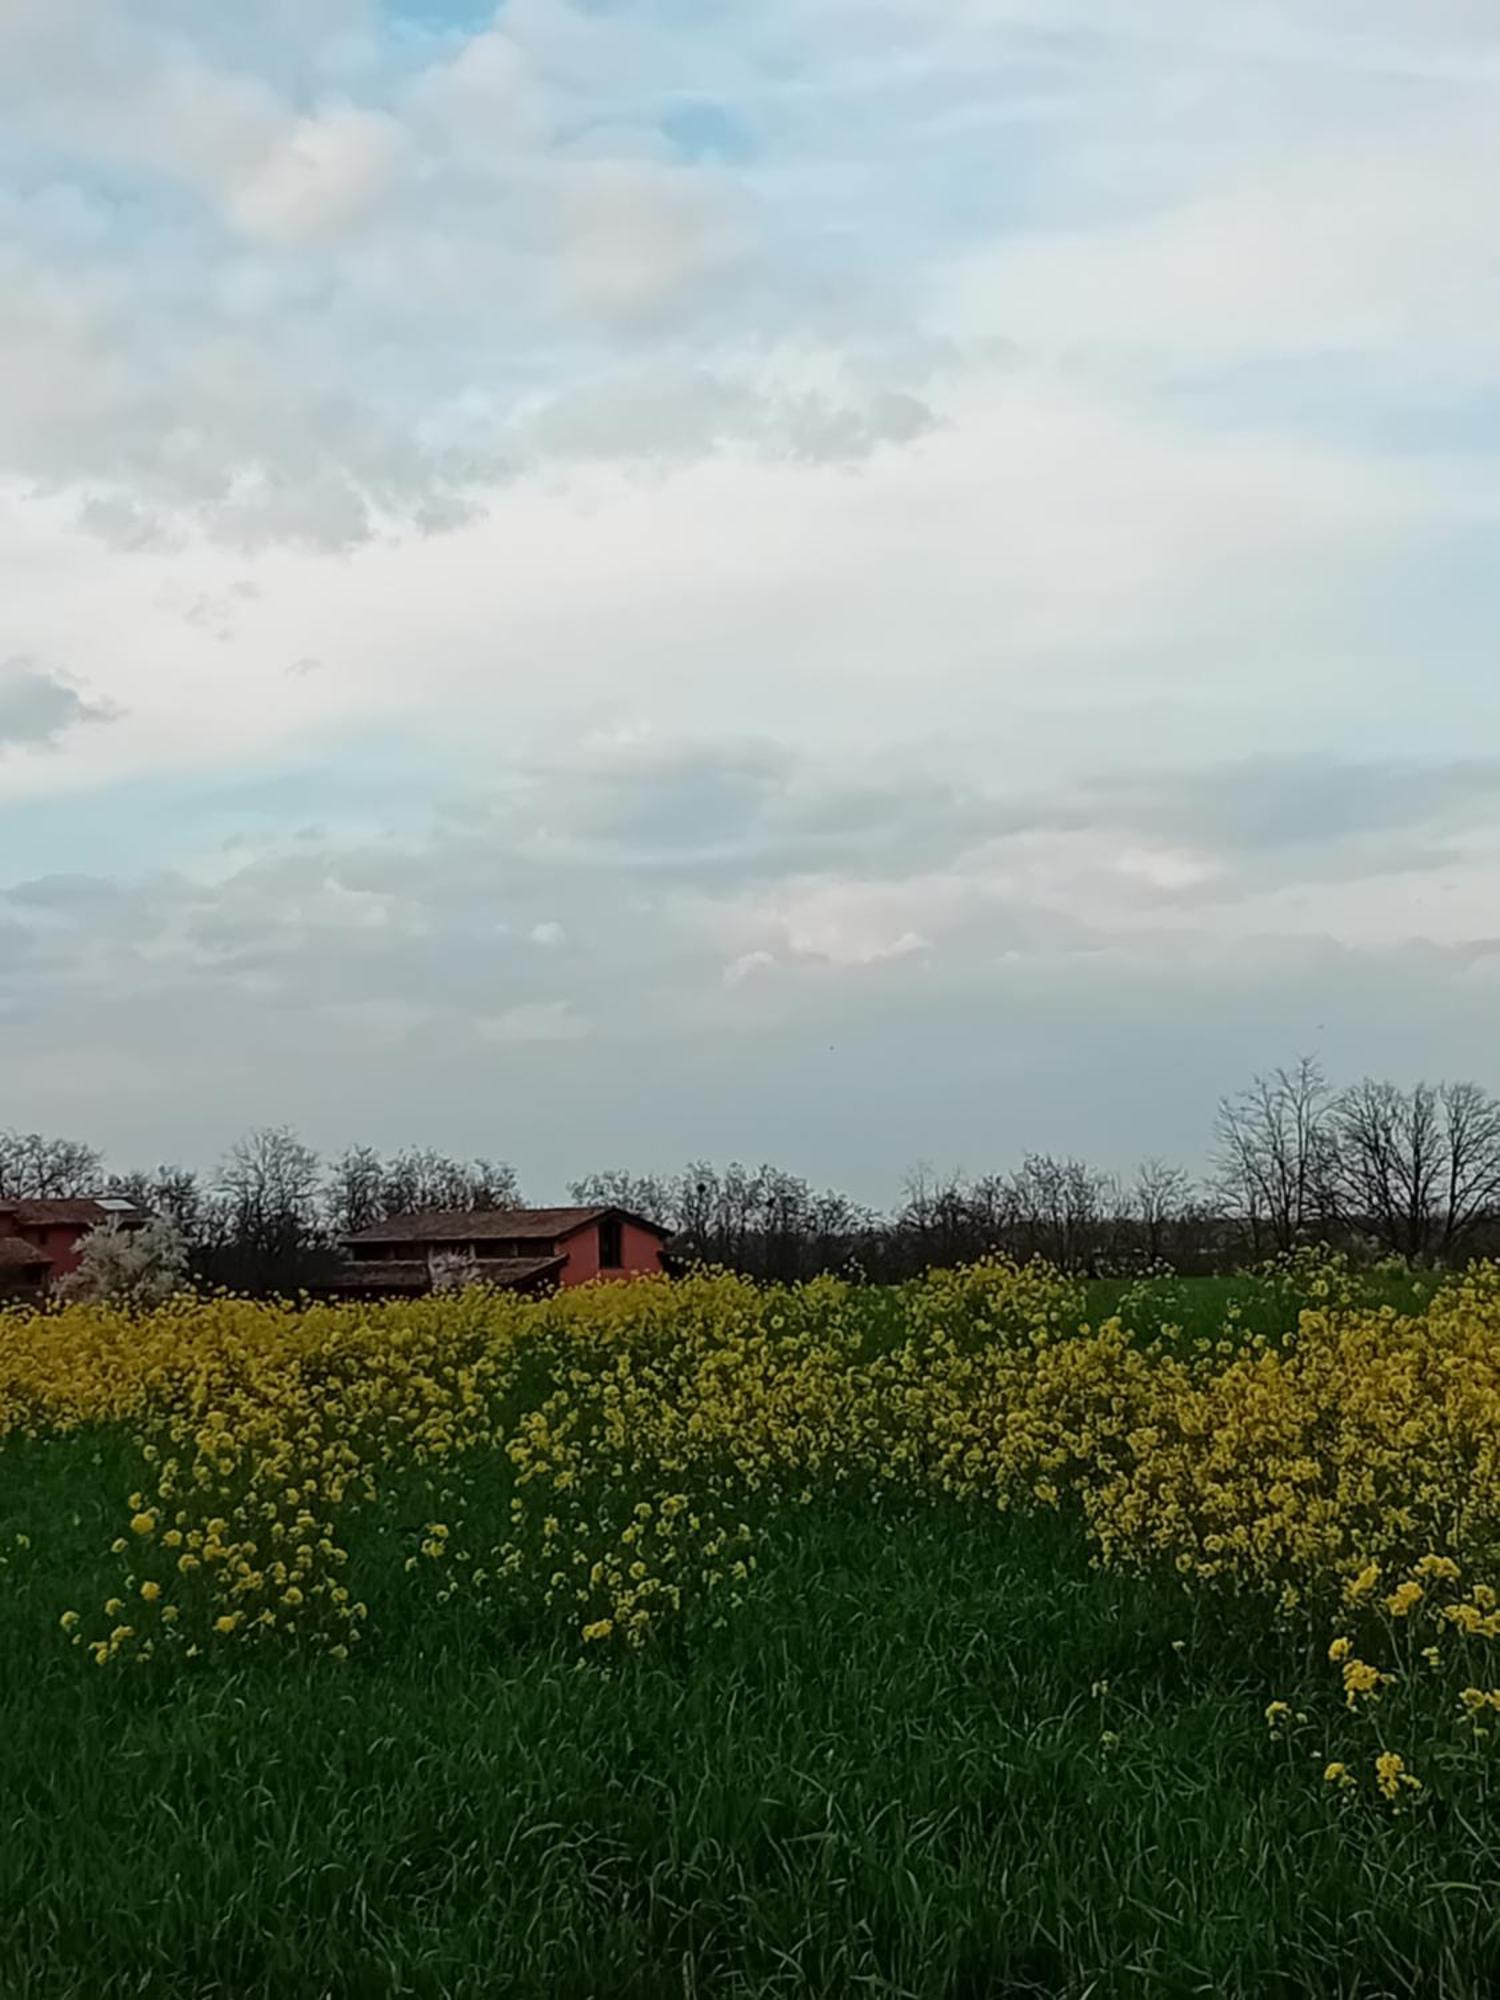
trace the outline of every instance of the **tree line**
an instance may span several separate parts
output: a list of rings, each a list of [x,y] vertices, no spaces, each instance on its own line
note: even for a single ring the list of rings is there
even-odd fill
[[[887,1281],[996,1252],[1095,1275],[1167,1268],[1190,1274],[1227,1270],[1320,1240],[1366,1255],[1441,1266],[1500,1251],[1500,1101],[1474,1082],[1399,1085],[1372,1079],[1335,1089],[1313,1059],[1264,1073],[1218,1105],[1209,1173],[1199,1180],[1171,1162],[1150,1158],[1124,1178],[1074,1158],[1030,1152],[1009,1172],[968,1175],[913,1172],[893,1210],[881,1212],[777,1167],[691,1163],[674,1175],[597,1171],[569,1185],[575,1203],[614,1203],[662,1224],[681,1259],[714,1263],[766,1279],[799,1280],[830,1271]],[[107,1193],[126,1196],[176,1225],[197,1280],[250,1292],[288,1291],[315,1280],[345,1234],[390,1217],[436,1208],[513,1207],[523,1200],[515,1171],[506,1163],[409,1148],[387,1155],[360,1145],[325,1161],[285,1126],[247,1134],[208,1176],[179,1166],[112,1174],[88,1144],[31,1133],[0,1132],[0,1199]]]

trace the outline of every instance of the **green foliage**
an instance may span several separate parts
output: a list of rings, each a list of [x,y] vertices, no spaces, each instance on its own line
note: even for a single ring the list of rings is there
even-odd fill
[[[1245,1599],[1099,1568],[1066,1514],[1010,1512],[850,1482],[795,1508],[748,1505],[761,1559],[739,1616],[596,1662],[546,1620],[504,1616],[470,1593],[439,1599],[407,1563],[432,1509],[419,1475],[392,1478],[349,1525],[349,1564],[371,1606],[366,1639],[343,1666],[291,1648],[100,1670],[58,1630],[63,1611],[118,1587],[109,1545],[141,1466],[125,1429],[103,1426],[0,1445],[0,1802],[0,1994],[95,2000],[398,2000],[829,1996],[1068,1996],[1488,1994],[1500,1959],[1500,1801],[1483,1760],[1466,1776],[1461,1814],[1432,1799],[1398,1815],[1319,1780],[1346,1727],[1336,1672]],[[1105,1301],[1145,1329],[1175,1314],[1187,1339],[1221,1335],[1227,1310],[1275,1335],[1298,1305],[1292,1278],[1141,1289]],[[943,1317],[1006,1339],[1005,1297],[983,1273],[952,1280]],[[866,1294],[869,1352],[884,1352],[907,1316],[891,1293]],[[1330,1700],[1268,1728],[1267,1707],[1322,1680]]]

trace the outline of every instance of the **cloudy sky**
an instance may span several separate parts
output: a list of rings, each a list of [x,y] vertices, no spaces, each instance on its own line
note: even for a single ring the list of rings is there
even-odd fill
[[[462,0],[0,0],[0,1121],[95,1139],[118,1161],[211,1160],[245,1125],[292,1120],[317,1144],[420,1142],[511,1157],[539,1197],[591,1167],[764,1156],[882,1200],[915,1160],[982,1170],[1046,1145],[1121,1166],[1150,1151],[1200,1162],[1216,1095],[1260,1067],[1316,1050],[1336,1074],[1472,1075],[1500,1087],[1500,563],[1500,23],[1480,0],[511,0],[497,10]]]

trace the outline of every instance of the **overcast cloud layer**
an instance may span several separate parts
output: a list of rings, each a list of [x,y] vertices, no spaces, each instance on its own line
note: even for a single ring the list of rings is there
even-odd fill
[[[318,1144],[424,1142],[512,1157],[537,1196],[594,1166],[764,1155],[883,1200],[911,1162],[1004,1167],[1029,1145],[1200,1160],[1218,1091],[1306,1049],[1338,1073],[1469,1074],[1500,1088],[1500,686],[1491,656],[1500,602],[1500,35],[1489,0],[1129,0],[773,0],[748,11],[673,0],[459,6],[292,0],[213,10],[189,0],[0,0],[0,1121],[93,1137],[120,1160],[210,1159],[245,1124],[293,1120]]]

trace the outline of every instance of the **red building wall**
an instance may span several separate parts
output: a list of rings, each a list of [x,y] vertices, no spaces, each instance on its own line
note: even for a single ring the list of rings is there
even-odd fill
[[[0,1233],[15,1236],[35,1246],[52,1260],[49,1281],[55,1281],[77,1268],[84,1239],[95,1225],[93,1221],[60,1222],[42,1222],[25,1219],[14,1210],[0,1206]]]
[[[79,1223],[26,1228],[21,1231],[29,1240],[36,1242],[52,1259],[51,1281],[55,1281],[76,1269],[80,1259],[82,1243],[94,1225]]]
[[[627,1219],[621,1219],[621,1265],[614,1269],[600,1269],[599,1223],[590,1223],[561,1242],[558,1247],[568,1258],[558,1281],[565,1286],[579,1285],[598,1278],[615,1279],[660,1273],[663,1269],[661,1239],[654,1233]]]

